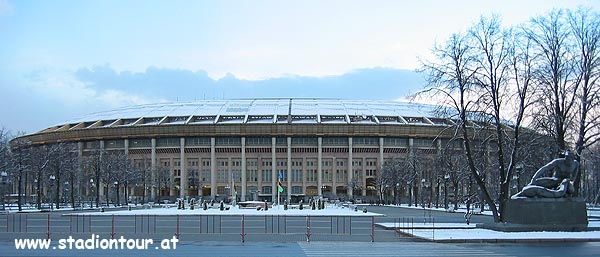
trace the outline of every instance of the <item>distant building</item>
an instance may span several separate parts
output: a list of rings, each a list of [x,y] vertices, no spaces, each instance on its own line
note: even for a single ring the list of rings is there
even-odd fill
[[[317,99],[293,99],[260,99],[205,101],[134,106],[92,114],[21,137],[35,145],[62,142],[77,143],[79,154],[84,159],[99,150],[109,153],[123,153],[133,164],[133,169],[147,169],[152,181],[156,181],[157,172],[168,172],[170,184],[166,186],[151,183],[145,187],[131,181],[127,189],[130,197],[145,195],[149,197],[184,197],[223,198],[237,193],[238,200],[272,200],[276,198],[278,179],[284,187],[283,198],[294,200],[309,197],[344,198],[377,198],[376,178],[387,159],[407,157],[411,151],[434,156],[448,142],[454,131],[446,129],[454,124],[453,120],[433,117],[432,106],[398,102],[380,101]]]

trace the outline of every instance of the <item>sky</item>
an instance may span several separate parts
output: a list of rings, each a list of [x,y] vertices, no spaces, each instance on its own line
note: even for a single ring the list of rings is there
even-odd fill
[[[0,126],[15,132],[32,133],[88,113],[138,104],[218,99],[278,97],[332,97],[344,99],[400,100],[424,87],[425,82],[421,74],[415,72],[420,66],[420,60],[427,60],[434,44],[443,42],[453,33],[463,32],[482,16],[500,15],[505,26],[516,25],[556,8],[575,8],[585,6],[600,10],[600,1],[581,0],[559,1],[540,0],[402,1],[397,0],[351,1],[280,1],[274,0],[238,1],[72,0],[37,1],[21,0],[0,0],[0,100]]]

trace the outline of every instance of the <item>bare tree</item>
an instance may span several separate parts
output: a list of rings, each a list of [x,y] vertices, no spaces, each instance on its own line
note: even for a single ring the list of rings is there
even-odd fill
[[[380,191],[380,195],[383,195],[390,188],[394,190],[395,202],[397,203],[399,194],[398,189],[399,189],[397,185],[402,184],[403,177],[401,176],[404,165],[404,160],[397,158],[392,158],[384,163],[382,167],[381,171],[378,175],[377,180]]]
[[[4,205],[5,198],[4,195],[6,194],[5,190],[8,177],[8,173],[12,173],[10,169],[13,163],[13,157],[11,153],[10,148],[9,142],[10,136],[9,131],[3,128],[0,128],[0,172],[2,172],[2,176],[0,179],[2,179],[0,187],[2,196],[2,204]],[[21,210],[21,187],[19,183],[19,200],[18,202],[19,210]],[[17,172],[17,176],[22,173]],[[21,171],[18,168],[17,171]]]
[[[22,209],[23,203],[23,197],[28,196],[25,192],[24,186],[28,184],[28,172],[27,172],[30,168],[30,148],[27,142],[18,139],[14,141],[13,140],[12,144],[9,157],[10,161],[10,168],[15,179],[17,184],[17,192],[18,198],[17,202],[19,211],[23,210]]]
[[[70,191],[73,192],[75,173],[77,169],[77,153],[74,145],[62,142],[50,145],[51,151],[48,167],[51,176],[52,176],[51,186],[55,191],[52,203],[56,202],[56,208],[60,209],[60,194],[61,190],[66,193],[70,186]],[[74,198],[71,194],[71,204],[74,208]]]
[[[47,181],[48,177],[46,172],[50,163],[52,151],[55,149],[49,145],[44,145],[40,146],[34,146],[30,148],[31,154],[31,158],[30,156],[31,163],[30,167],[34,177],[34,185],[36,192],[36,206],[39,210],[42,208],[42,198],[47,196],[43,196],[42,193],[44,192],[43,187],[48,185]],[[49,195],[52,192],[48,191]]]
[[[579,90],[576,92],[579,108],[576,116],[577,136],[575,144],[575,149],[578,155],[579,161],[581,161],[581,156],[585,149],[596,142],[600,139],[600,113],[598,110],[600,102],[598,79],[600,76],[600,15],[588,9],[581,8],[574,12],[568,11],[568,22],[574,45],[573,49],[575,81]],[[575,181],[575,187],[577,192],[579,192],[581,177],[581,171]]]
[[[93,189],[95,197],[95,203],[97,209],[100,203],[100,196],[101,176],[102,178],[105,171],[103,160],[105,153],[103,150],[97,149],[93,149],[90,153],[85,159],[84,164],[85,173],[90,177],[91,177],[90,181],[90,185],[91,189]]]
[[[538,85],[541,100],[537,106],[536,126],[540,129],[544,130],[555,139],[558,152],[567,148],[568,136],[567,132],[572,123],[574,107],[576,103],[576,92],[579,85],[574,78],[573,62],[571,34],[565,19],[564,10],[554,10],[547,15],[533,18],[524,31],[531,41],[536,57],[534,65],[533,79]]]
[[[472,177],[476,182],[480,189],[484,200],[490,207],[496,222],[500,221],[497,208],[488,191],[480,172],[477,168],[472,143],[472,128],[470,125],[469,114],[476,111],[476,100],[480,98],[478,94],[475,82],[475,78],[478,74],[479,70],[476,68],[474,54],[475,50],[471,46],[473,43],[469,36],[458,34],[453,34],[444,46],[436,46],[433,51],[437,62],[424,63],[423,71],[428,72],[428,82],[430,86],[429,92],[444,99],[458,116],[456,129],[456,134],[462,140],[467,161],[467,165]]]

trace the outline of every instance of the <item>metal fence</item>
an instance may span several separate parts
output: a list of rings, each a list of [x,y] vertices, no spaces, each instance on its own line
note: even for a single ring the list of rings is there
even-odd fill
[[[83,237],[90,234],[109,236],[113,238],[121,236],[135,237],[172,235],[178,238],[191,239],[203,235],[212,238],[223,235],[231,239],[237,237],[243,242],[252,237],[256,238],[273,236],[290,236],[296,240],[300,239],[310,241],[316,237],[329,239],[335,236],[345,239],[369,238],[373,243],[375,223],[374,217],[352,216],[326,216],[246,215],[107,215],[96,216],[81,214],[76,214],[59,216],[43,213],[36,213],[6,214],[0,216],[0,233],[18,234],[44,234],[48,239],[52,237],[70,235]]]
[[[431,217],[418,218],[412,217],[403,217],[394,219],[394,228],[397,235],[401,235],[411,237],[415,237],[415,229],[425,233],[420,233],[423,234],[431,231],[431,239],[435,239],[435,235],[436,225],[435,218]]]

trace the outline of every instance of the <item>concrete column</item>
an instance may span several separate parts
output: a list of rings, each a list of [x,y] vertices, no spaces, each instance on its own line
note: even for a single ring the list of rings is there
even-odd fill
[[[302,171],[302,194],[306,195],[306,187],[308,186],[307,179],[307,175],[308,175],[306,171],[306,158],[305,156],[302,160],[301,173]]]
[[[246,156],[246,138],[242,136],[241,141],[241,170],[241,196],[240,200],[242,201],[246,201],[247,181],[247,168],[246,163],[247,165]]]
[[[348,152],[348,165],[346,187],[347,185],[347,195],[349,199],[353,199],[353,190],[350,186],[351,181],[352,183],[353,177],[353,138],[349,136],[348,141],[349,145]]]
[[[379,154],[378,158],[377,175],[379,176],[382,169],[381,169],[383,164],[384,156],[384,139],[385,138],[381,137],[379,139]],[[366,176],[364,182],[366,188]],[[366,189],[365,190],[363,194],[364,195],[366,195]],[[377,191],[379,191],[378,189]]]
[[[126,159],[129,159],[129,141],[128,139],[124,139],[124,152]],[[133,194],[131,190],[129,190],[129,188],[124,188],[125,191],[127,191],[127,196],[132,196]],[[126,204],[128,201],[128,199],[125,199]],[[127,186],[129,187],[129,185]]]
[[[337,190],[336,186],[337,180],[337,173],[338,169],[336,157],[333,157],[332,160],[331,166],[332,168],[330,176],[331,176],[331,187],[330,192],[332,196],[337,196]]]
[[[292,152],[292,146],[291,141],[292,143],[292,139],[291,137],[287,137],[287,186],[287,197],[288,203],[291,202],[291,198],[292,178],[292,155],[291,150]]]
[[[187,195],[188,185],[188,176],[187,163],[185,157],[185,138],[181,136],[180,141],[180,166],[181,172],[180,181],[181,179],[179,197],[183,198]]]
[[[323,186],[322,157],[322,137],[318,137],[318,155],[317,174],[318,178],[317,179],[318,184],[317,187],[318,191],[318,195],[319,197],[323,197],[322,186]]]
[[[214,200],[217,193],[217,178],[216,159],[215,138],[211,136],[211,158],[210,162],[211,168],[211,181],[210,179],[211,187],[211,199],[213,199]]]
[[[129,139],[124,139],[124,152],[126,157],[130,156],[129,155]]]
[[[90,194],[89,179],[88,177],[82,176],[78,176],[79,184],[78,191],[79,189],[79,195],[84,196],[86,196]],[[82,171],[84,170],[83,163],[83,142],[79,141],[77,144],[78,148],[78,166],[81,172]],[[25,192],[25,196],[27,197],[30,195],[26,192],[30,192],[31,189],[28,189],[26,184]],[[28,183],[30,188],[31,187],[32,183]]]
[[[151,201],[155,201],[156,193],[156,187],[159,185],[156,185],[156,174],[157,170],[156,151],[156,139],[152,137],[151,142],[151,185],[152,183],[151,191],[151,195],[150,197]]]
[[[271,157],[272,167],[272,175],[271,173],[272,179],[272,184],[271,182],[272,190],[272,203],[276,203],[277,201],[277,178],[276,159],[276,137],[272,137],[272,153]]]
[[[105,195],[103,196],[108,197],[108,192],[106,192],[106,185],[102,183],[102,176],[100,176],[100,181],[96,182],[97,183],[101,184],[100,188],[102,193],[101,194],[101,195]],[[105,150],[105,141],[103,140],[102,140],[99,141],[100,147],[100,149],[103,157]],[[100,203],[102,203],[102,200],[100,200]]]

